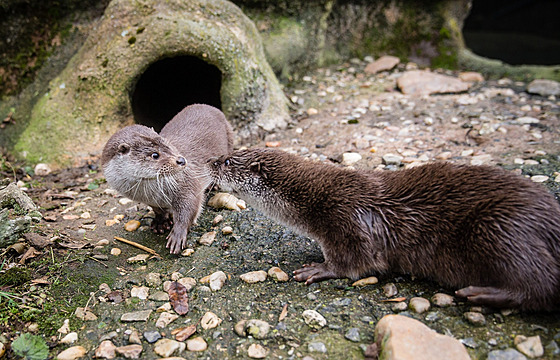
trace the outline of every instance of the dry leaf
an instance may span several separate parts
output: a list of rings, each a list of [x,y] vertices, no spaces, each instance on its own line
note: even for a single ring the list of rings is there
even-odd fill
[[[192,325],[174,330],[174,331],[170,334],[175,335],[175,339],[178,341],[184,341],[194,334],[196,331],[197,324],[194,324]]]
[[[288,304],[285,304],[282,310],[278,320],[280,322],[284,320],[287,315],[288,311],[287,313]]]
[[[51,283],[47,280],[48,278],[49,277],[45,276],[44,277],[36,279],[31,280],[32,283],[35,284],[48,285]]]
[[[114,302],[115,304],[122,303],[120,302],[124,301],[124,297],[122,291],[116,290],[118,291],[113,291],[107,294],[106,296],[108,300]]]
[[[168,292],[171,304],[175,312],[179,314],[179,315],[183,315],[187,313],[189,309],[187,288],[183,285],[175,280],[170,286]]]
[[[389,299],[381,300],[381,302],[401,302],[406,300],[406,297],[397,297],[399,298]]]

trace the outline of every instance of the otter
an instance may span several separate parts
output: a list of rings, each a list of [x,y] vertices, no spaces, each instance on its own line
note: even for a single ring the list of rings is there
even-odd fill
[[[449,288],[457,289],[456,295],[477,304],[506,308],[518,307],[524,310],[553,310],[560,302],[560,204],[541,185],[497,167],[461,165],[443,162],[437,162],[398,171],[354,170],[306,160],[279,150],[263,149],[237,150],[211,163],[212,178],[221,188],[242,198],[259,210],[281,223],[317,240],[322,250],[324,262],[311,264],[294,271],[294,280],[310,284],[332,278],[357,279],[365,275],[393,272],[431,279]]]
[[[188,230],[201,213],[205,192],[211,183],[207,165],[209,159],[225,155],[233,151],[233,131],[221,110],[208,105],[196,104],[186,107],[165,125],[159,134],[152,129],[138,124],[125,127],[113,134],[104,147],[101,158],[101,162],[107,182],[113,188],[123,195],[152,207],[156,215],[151,225],[153,232],[162,233],[171,229],[166,246],[172,254],[180,253],[185,246]]]

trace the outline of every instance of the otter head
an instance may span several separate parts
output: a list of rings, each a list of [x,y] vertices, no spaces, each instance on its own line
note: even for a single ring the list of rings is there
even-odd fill
[[[179,154],[178,150],[169,143],[152,129],[141,125],[133,125],[124,128],[115,133],[107,142],[102,153],[101,162],[107,181],[111,187],[128,196],[132,186],[142,186],[142,182],[168,178],[180,173],[185,169],[186,161],[184,157]]]

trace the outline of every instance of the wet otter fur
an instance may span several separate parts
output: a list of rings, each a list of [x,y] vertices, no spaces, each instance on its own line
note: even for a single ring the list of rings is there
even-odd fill
[[[207,160],[230,153],[233,149],[233,133],[230,125],[221,111],[209,105],[195,104],[185,108],[164,126],[159,135],[153,129],[142,125],[132,125],[124,128],[113,134],[106,144],[102,153],[101,162],[106,179],[110,186],[123,195],[152,207],[156,215],[151,227],[155,232],[162,233],[171,229],[166,247],[174,254],[180,253],[185,246],[188,230],[200,214],[206,190],[211,182],[207,167]]]
[[[397,272],[435,280],[442,285],[457,290],[456,295],[476,303],[496,307],[516,307],[526,310],[553,310],[560,302],[560,205],[541,185],[502,169],[488,166],[470,166],[439,162],[398,171],[352,170],[305,160],[278,150],[253,149],[236,151],[213,162],[211,169],[214,180],[219,186],[236,194],[272,218],[317,240],[321,247],[325,261],[308,265],[294,272],[296,281],[304,281],[308,284],[332,278],[358,278],[371,273]]]

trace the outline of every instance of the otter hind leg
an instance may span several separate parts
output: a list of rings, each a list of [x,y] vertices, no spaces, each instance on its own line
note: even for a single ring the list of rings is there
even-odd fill
[[[486,287],[470,286],[458,290],[454,293],[459,297],[466,298],[470,301],[476,304],[486,305],[491,307],[502,308],[514,307],[519,306],[520,300],[511,291],[494,287]]]
[[[155,216],[151,224],[151,228],[154,233],[162,234],[168,231],[172,228],[173,223],[171,215],[168,211],[154,208]]]
[[[305,281],[306,285],[326,280],[340,277],[328,268],[328,266],[324,263],[313,263],[311,264],[306,264],[301,268],[293,272],[295,280],[301,282]]]

